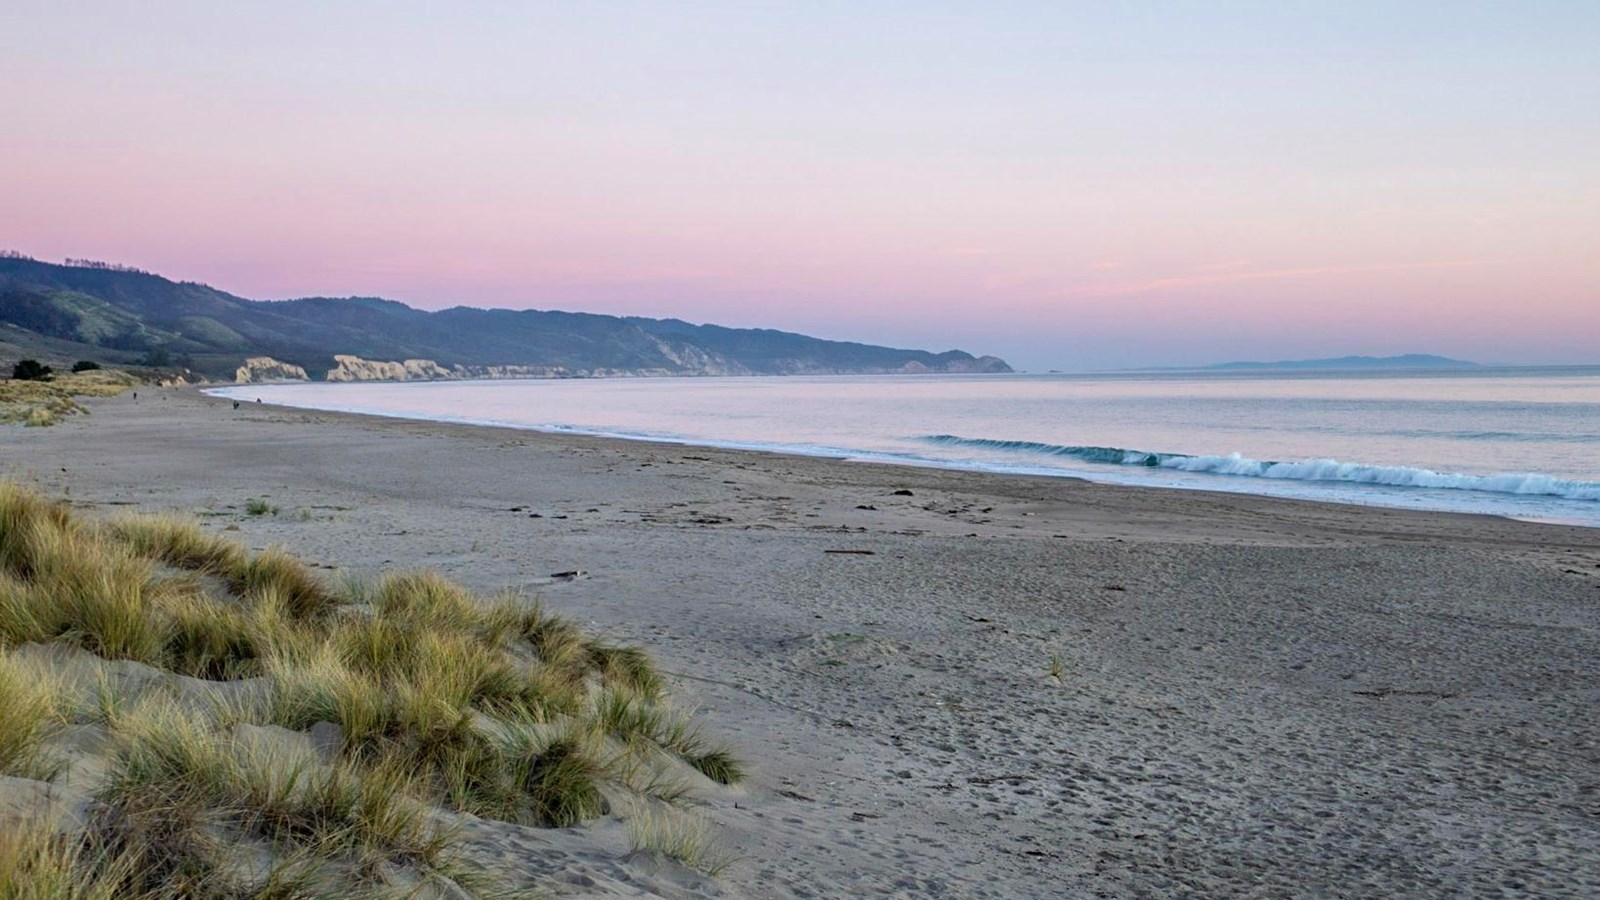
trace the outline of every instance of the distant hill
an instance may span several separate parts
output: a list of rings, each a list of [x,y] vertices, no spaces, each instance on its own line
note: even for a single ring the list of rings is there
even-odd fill
[[[1452,368],[1475,367],[1477,363],[1428,354],[1406,354],[1386,357],[1360,356],[1356,355],[1332,358],[1262,362],[1250,361],[1226,362],[1203,367],[1210,370],[1275,369],[1349,369]]]
[[[247,358],[267,357],[305,369],[314,379],[331,370],[362,372],[362,367],[334,360],[341,355],[384,361],[428,360],[439,368],[407,367],[415,371],[450,372],[453,377],[534,375],[571,376],[627,374],[682,375],[931,373],[1012,371],[1003,360],[953,350],[940,353],[825,340],[776,330],[727,328],[679,321],[552,311],[456,307],[432,313],[380,298],[310,298],[282,301],[252,301],[194,282],[177,282],[140,270],[83,261],[60,265],[12,255],[0,258],[0,352],[33,353],[56,362],[82,358],[125,364],[154,360],[180,364],[212,377],[230,377]]]

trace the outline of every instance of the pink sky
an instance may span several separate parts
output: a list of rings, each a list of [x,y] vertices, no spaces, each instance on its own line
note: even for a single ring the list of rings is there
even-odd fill
[[[994,353],[1034,370],[1360,353],[1437,352],[1494,362],[1600,362],[1600,17],[1591,6],[1554,4],[1535,19],[1493,6],[1453,5],[1445,19],[1363,3],[1313,18],[1221,4],[1161,17],[1059,11],[1054,4],[928,5],[913,17],[844,4],[695,6],[692,18],[665,5],[616,4],[608,15],[401,4],[103,5],[84,10],[26,1],[1,29],[0,246],[45,258],[102,257],[255,297],[376,294],[423,306],[480,305],[576,309],[796,329],[831,337]]]

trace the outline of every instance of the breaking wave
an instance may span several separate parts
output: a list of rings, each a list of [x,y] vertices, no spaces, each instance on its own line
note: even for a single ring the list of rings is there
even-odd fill
[[[1009,441],[942,434],[925,436],[920,440],[936,445],[1068,458],[1094,463],[1146,467],[1241,477],[1456,490],[1600,501],[1600,483],[1568,480],[1536,473],[1512,473],[1481,475],[1436,472],[1428,469],[1397,466],[1379,466],[1328,459],[1308,459],[1297,461],[1256,460],[1236,453],[1223,456],[1202,456],[1111,447],[1058,445],[1027,441]]]

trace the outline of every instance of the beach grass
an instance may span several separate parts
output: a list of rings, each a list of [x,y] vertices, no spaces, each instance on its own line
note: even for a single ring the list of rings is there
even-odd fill
[[[1061,650],[1057,649],[1051,651],[1048,669],[1048,675],[1058,681],[1062,681],[1065,675],[1067,666],[1065,654]]]
[[[270,501],[264,498],[251,498],[246,501],[245,510],[248,515],[255,516],[276,515],[279,509],[270,503]]]
[[[97,815],[73,843],[0,824],[10,843],[0,847],[0,865],[41,890],[70,892],[18,896],[215,897],[281,895],[375,896],[399,868],[410,884],[458,884],[445,821],[455,812],[539,827],[567,827],[607,814],[613,796],[679,800],[686,788],[639,761],[670,757],[724,785],[743,778],[743,767],[729,751],[706,740],[689,715],[670,706],[661,674],[644,650],[600,641],[569,621],[514,595],[480,598],[432,572],[401,572],[330,587],[285,550],[250,551],[178,516],[123,516],[104,523],[76,517],[68,508],[14,484],[0,482],[0,774],[49,782],[65,767],[51,740],[65,727],[99,727],[109,734],[104,781],[93,791]],[[97,658],[141,664],[158,680],[167,672],[218,686],[248,678],[261,689],[253,701],[199,702],[168,690],[128,695],[102,678],[94,698],[69,702],[47,660],[24,645],[64,645]],[[704,868],[696,839],[677,830],[648,840],[684,863]],[[338,737],[315,752],[309,734],[320,728]]]
[[[627,819],[630,846],[636,851],[654,852],[673,858],[688,867],[714,877],[726,870],[734,861],[730,855],[722,851],[715,839],[711,824],[699,815],[678,808],[656,804],[638,804]]]
[[[33,426],[55,425],[65,417],[89,412],[74,398],[115,396],[138,385],[140,381],[136,376],[120,371],[102,369],[73,373],[58,374],[48,381],[19,380],[15,379],[0,380],[0,422]]]
[[[48,781],[59,772],[61,762],[51,756],[44,746],[46,740],[66,722],[59,687],[51,675],[0,650],[0,775]]]
[[[319,866],[297,865],[302,872],[320,868],[322,876],[354,886],[384,863],[404,863],[427,874],[443,863],[451,835],[431,824],[422,805],[414,799],[407,775],[394,767],[356,767],[344,762],[325,763],[305,749],[216,730],[206,717],[168,700],[140,704],[115,716],[110,725],[117,741],[110,777],[99,798],[110,810],[101,840],[113,841],[117,853],[138,860],[136,890],[155,891],[174,883],[190,884],[195,894],[222,896],[255,879],[239,871],[230,845],[217,841],[217,834],[235,835],[237,847],[258,842],[275,850],[273,860],[319,861]]]
[[[158,898],[131,890],[136,868],[133,858],[96,852],[83,840],[61,834],[49,823],[35,817],[7,823],[0,831],[0,896],[8,900],[154,900]]]

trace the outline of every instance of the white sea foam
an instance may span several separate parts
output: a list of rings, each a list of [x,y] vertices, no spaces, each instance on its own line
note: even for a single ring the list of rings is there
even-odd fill
[[[1537,473],[1470,474],[1439,472],[1423,468],[1372,465],[1329,459],[1308,459],[1297,461],[1271,461],[1254,459],[1235,453],[1224,455],[1194,455],[1092,446],[1055,445],[1032,442],[959,437],[954,435],[933,435],[922,439],[933,444],[1081,459],[1087,462],[1118,464],[1238,477],[1455,490],[1552,497],[1571,500],[1600,501],[1600,483],[1567,480]]]

